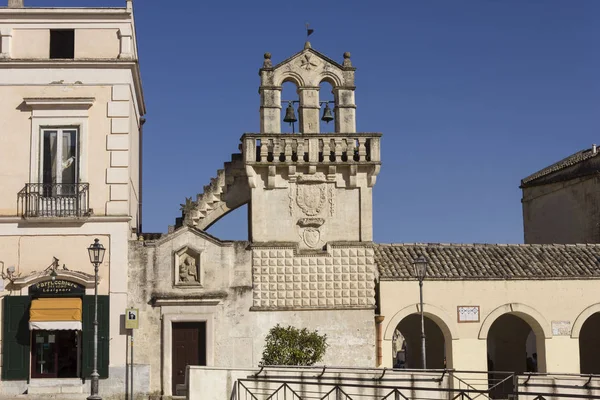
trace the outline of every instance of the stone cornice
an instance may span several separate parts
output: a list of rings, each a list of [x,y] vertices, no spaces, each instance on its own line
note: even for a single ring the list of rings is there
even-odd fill
[[[111,59],[72,59],[68,60],[30,59],[0,58],[0,69],[4,68],[8,68],[12,69],[18,67],[47,69],[68,67],[76,69],[77,68],[87,69],[92,68],[106,69],[113,68],[127,68],[131,70],[137,96],[137,100],[140,110],[140,115],[146,115],[146,109],[143,92],[139,62],[136,60],[117,58]]]

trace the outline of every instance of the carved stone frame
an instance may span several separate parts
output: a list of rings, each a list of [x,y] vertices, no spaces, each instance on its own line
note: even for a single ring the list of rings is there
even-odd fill
[[[179,288],[198,288],[203,286],[203,270],[201,265],[202,251],[201,251],[189,246],[185,246],[173,253],[173,286]],[[183,262],[184,257],[190,257],[195,263],[195,270],[197,278],[197,281],[193,282],[182,282],[180,279],[180,272],[179,268],[182,261]]]

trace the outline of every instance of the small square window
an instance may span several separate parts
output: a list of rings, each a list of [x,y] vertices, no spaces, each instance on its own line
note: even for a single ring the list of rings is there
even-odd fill
[[[68,30],[50,30],[50,59],[74,59],[74,29]]]

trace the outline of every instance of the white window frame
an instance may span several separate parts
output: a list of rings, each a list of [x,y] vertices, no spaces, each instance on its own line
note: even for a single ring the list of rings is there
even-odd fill
[[[45,129],[74,127],[78,129],[79,151],[79,160],[78,182],[88,182],[88,159],[89,125],[89,110],[95,100],[94,98],[26,98],[23,103],[31,109],[31,130],[30,135],[31,151],[29,177],[29,183],[41,183],[41,175],[42,167],[41,162],[42,130]]]
[[[62,160],[62,133],[65,131],[69,131],[76,130],[76,166],[75,164],[76,171],[74,185],[84,181],[81,179],[80,170],[81,162],[80,145],[80,134],[81,128],[77,125],[73,126],[46,126],[40,128],[40,148],[38,165],[39,163],[39,176],[38,181],[42,183],[44,170],[43,172],[44,163],[43,160],[44,156],[43,141],[44,133],[48,131],[57,131],[57,144],[56,148],[57,154],[57,160]],[[57,170],[57,183],[62,183],[62,174],[58,174]]]

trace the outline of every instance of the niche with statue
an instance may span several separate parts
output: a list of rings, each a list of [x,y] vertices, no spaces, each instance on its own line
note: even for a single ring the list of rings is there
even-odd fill
[[[187,246],[174,253],[174,286],[183,287],[197,287],[202,286],[201,262],[201,252]]]

